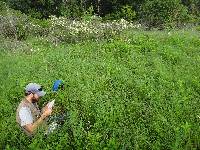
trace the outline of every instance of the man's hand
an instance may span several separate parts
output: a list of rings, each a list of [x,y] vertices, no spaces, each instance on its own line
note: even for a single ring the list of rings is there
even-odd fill
[[[47,107],[49,106],[45,106],[43,110],[43,112],[41,116],[43,116],[45,118],[49,116],[50,114],[51,116],[52,111],[53,110]]]
[[[47,103],[42,109],[41,113],[42,111],[42,115],[48,108],[49,103]]]

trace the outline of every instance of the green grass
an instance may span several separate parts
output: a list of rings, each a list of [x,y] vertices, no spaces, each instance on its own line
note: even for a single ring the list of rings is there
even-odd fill
[[[18,50],[10,52],[8,51],[0,52],[0,89],[1,93],[0,114],[0,147],[10,149],[115,149],[200,149],[200,104],[200,34],[193,31],[175,31],[170,33],[163,31],[154,31],[149,32],[141,31],[129,31],[111,40],[99,42],[85,42],[77,44],[66,44],[55,46],[40,39],[30,39],[25,42],[32,44],[33,52]],[[36,82],[44,85],[48,93],[45,97],[41,99],[41,104],[46,102],[55,97],[50,93],[53,81],[57,79],[64,80],[66,89],[63,92],[59,92],[56,98],[56,107],[63,106],[66,110],[70,111],[70,119],[61,130],[45,139],[41,134],[37,134],[34,139],[28,140],[20,131],[15,121],[15,111],[18,104],[23,96],[23,89],[26,84],[30,82]]]

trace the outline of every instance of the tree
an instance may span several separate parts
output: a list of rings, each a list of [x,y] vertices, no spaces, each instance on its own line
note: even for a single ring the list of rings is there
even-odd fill
[[[157,27],[162,28],[166,26],[167,25],[171,26],[175,26],[179,25],[183,22],[187,21],[189,18],[189,16],[187,8],[182,4],[180,0],[164,0],[166,1],[158,0],[148,0],[141,6],[140,15],[141,21],[149,27]]]
[[[19,10],[24,13],[31,15],[33,17],[41,19],[42,18],[47,18],[51,15],[55,15],[58,16],[60,15],[60,11],[59,9],[63,2],[62,0],[39,0],[35,1],[21,0],[7,0],[7,2],[11,8],[13,8],[17,10]]]
[[[189,11],[192,15],[199,16],[200,10],[200,0],[182,0],[183,5],[187,6]]]

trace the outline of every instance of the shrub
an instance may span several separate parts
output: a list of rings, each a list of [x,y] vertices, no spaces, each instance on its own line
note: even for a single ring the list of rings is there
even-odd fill
[[[142,22],[148,26],[149,28],[156,27],[163,28],[167,26],[168,27],[176,27],[181,25],[189,19],[188,11],[186,7],[182,5],[180,0],[167,0],[163,1],[159,0],[147,0],[141,7],[140,17]]]
[[[136,13],[131,6],[127,5],[126,5],[122,7],[121,12],[121,17],[128,21],[134,21],[132,20],[136,19]]]
[[[97,40],[110,38],[118,34],[122,31],[126,29],[134,28],[138,28],[139,26],[122,19],[118,21],[112,21],[102,22],[100,18],[99,20],[98,17],[92,17],[98,19],[93,19],[89,21],[87,20],[80,20],[82,21],[76,20],[70,20],[64,17],[60,17],[58,18],[54,16],[51,16],[51,23],[52,25],[50,31],[51,31],[50,35],[53,37],[58,39],[58,41],[69,42],[75,42],[87,40],[91,39],[92,40]]]
[[[50,26],[48,20],[41,20],[32,18],[18,11],[11,9],[5,5],[2,10],[0,17],[0,33],[4,38],[8,38],[18,40],[24,40],[31,36],[47,36],[49,29]]]
[[[197,26],[196,29],[198,31],[200,31],[200,26]]]
[[[0,79],[1,83],[0,90],[1,99],[0,120],[0,149],[42,149],[46,150],[55,149],[128,149],[199,149],[200,130],[199,125],[200,113],[199,111],[200,105],[199,101],[200,97],[200,69],[199,48],[200,44],[199,33],[191,31],[176,31],[171,33],[156,31],[129,31],[120,38],[114,39],[109,42],[86,42],[78,44],[72,44],[60,45],[56,47],[37,38],[33,40],[29,41],[37,51],[34,51],[31,56],[21,53],[2,53],[0,50]],[[55,110],[65,111],[69,112],[69,117],[62,128],[56,131],[47,137],[43,137],[43,134],[39,132],[33,139],[29,140],[20,130],[15,121],[15,111],[23,95],[23,89],[27,82],[33,82],[33,81],[41,83],[45,88],[48,93],[45,97],[41,99],[41,105],[53,98],[56,99]],[[56,93],[51,93],[52,83],[57,78],[61,79],[65,81],[65,89]]]
[[[104,18],[104,20],[118,20],[122,18],[128,21],[132,21],[136,19],[136,13],[133,9],[132,6],[128,5],[124,5],[119,11],[113,12],[109,14],[107,14]]]
[[[18,40],[25,40],[29,37],[40,37],[38,36],[46,37],[52,42],[56,43],[61,42],[66,42],[70,43],[88,40],[96,40],[112,38],[113,36],[118,35],[121,31],[132,28],[138,28],[138,26],[134,24],[123,19],[116,21],[117,20],[103,22],[101,17],[93,15],[92,16],[93,10],[92,6],[81,20],[71,20],[66,17],[61,17],[51,16],[50,19],[44,20],[36,19],[21,13],[21,12],[13,10],[9,8],[3,7],[5,8],[4,13],[0,17],[0,29],[1,34],[4,38],[8,38]],[[126,11],[130,11],[128,5],[123,13],[125,14]],[[128,14],[128,18],[134,17],[129,12]]]

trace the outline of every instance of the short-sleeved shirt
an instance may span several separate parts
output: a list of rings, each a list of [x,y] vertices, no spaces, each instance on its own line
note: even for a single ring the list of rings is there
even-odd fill
[[[19,111],[19,117],[21,121],[20,125],[23,126],[27,125],[28,124],[32,124],[33,123],[33,119],[31,111],[29,107],[21,107],[21,109]]]

